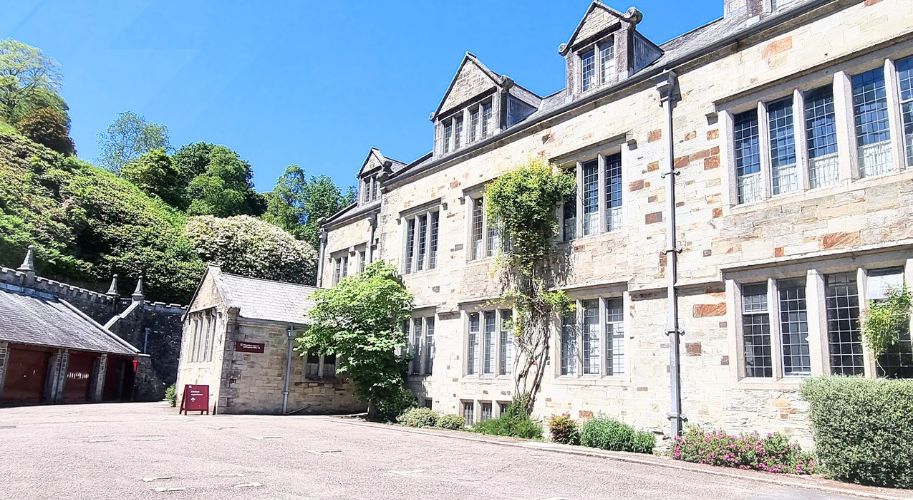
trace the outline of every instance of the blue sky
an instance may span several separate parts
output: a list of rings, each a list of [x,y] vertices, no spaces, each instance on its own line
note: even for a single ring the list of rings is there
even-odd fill
[[[80,157],[93,161],[98,155],[97,137],[120,111],[131,110],[168,127],[173,147],[200,140],[223,144],[235,150],[253,166],[257,190],[268,191],[286,165],[299,164],[310,174],[328,174],[340,185],[350,185],[370,146],[379,147],[386,155],[408,163],[431,149],[432,131],[428,117],[439,102],[466,50],[473,52],[493,70],[506,75],[543,96],[563,88],[564,66],[556,48],[570,36],[589,4],[589,0],[559,0],[365,1],[361,0],[261,2],[234,0],[128,0],[124,1],[0,0],[0,36],[15,38],[38,47],[60,63],[63,76],[62,94],[71,108],[72,132]],[[610,0],[606,3],[622,11],[633,3],[645,14],[639,30],[658,44],[721,16],[723,0],[648,0],[622,3]]]

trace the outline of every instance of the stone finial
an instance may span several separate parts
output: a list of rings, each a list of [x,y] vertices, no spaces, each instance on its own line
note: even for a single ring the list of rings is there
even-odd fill
[[[111,283],[106,295],[110,296],[115,297],[119,296],[118,286],[117,282],[118,278],[118,274],[113,274]]]
[[[34,245],[29,245],[27,249],[27,253],[21,266],[17,270],[21,272],[35,274],[34,259]]]
[[[140,276],[137,282],[136,287],[132,295],[132,300],[136,302],[142,301],[144,300],[143,289],[143,278],[144,277]]]

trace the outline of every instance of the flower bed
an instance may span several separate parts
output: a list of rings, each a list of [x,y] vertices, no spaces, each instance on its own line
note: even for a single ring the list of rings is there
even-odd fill
[[[809,474],[815,471],[816,465],[815,459],[809,454],[802,451],[798,445],[789,442],[787,437],[779,433],[771,434],[763,437],[756,433],[736,435],[729,435],[721,431],[705,432],[697,427],[690,427],[683,436],[676,437],[672,453],[673,459],[696,463],[750,470],[756,470],[774,473]]]

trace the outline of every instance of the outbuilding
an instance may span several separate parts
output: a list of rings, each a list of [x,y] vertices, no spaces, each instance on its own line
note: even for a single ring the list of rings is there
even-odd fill
[[[311,295],[318,289],[310,286],[244,277],[222,272],[217,266],[210,266],[198,287],[184,317],[181,354],[177,382],[179,403],[186,384],[209,386],[210,410],[214,413],[253,413],[274,414],[293,413],[316,414],[353,413],[366,411],[366,404],[355,397],[353,384],[336,375],[336,362],[334,356],[300,355],[294,349],[294,338],[308,327],[307,314],[314,305]]]
[[[135,362],[144,356],[131,345],[58,296],[24,286],[0,283],[0,403],[8,405],[47,403],[69,403],[129,400],[133,397]]]

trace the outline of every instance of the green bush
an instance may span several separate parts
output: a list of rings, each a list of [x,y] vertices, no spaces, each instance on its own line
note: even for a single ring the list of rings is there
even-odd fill
[[[567,414],[553,416],[549,419],[548,424],[552,440],[557,443],[575,445],[580,444],[580,436],[578,426],[576,422]]]
[[[522,399],[515,399],[501,415],[496,419],[491,419],[477,423],[472,428],[473,432],[490,435],[508,436],[526,439],[542,439],[542,430],[540,422],[531,418],[529,414],[525,411],[527,400]]]
[[[637,453],[652,454],[656,444],[656,439],[653,433],[644,431],[636,431],[632,440],[630,451]]]
[[[171,407],[176,407],[177,396],[176,389],[174,383],[166,388],[165,395],[165,400],[168,401]]]
[[[421,428],[422,427],[435,427],[439,418],[439,414],[428,408],[421,407],[417,408],[412,408],[407,410],[397,417],[397,422],[405,426]]]
[[[635,432],[631,426],[615,420],[599,417],[588,421],[582,426],[580,440],[582,445],[614,451],[632,451]]]
[[[913,489],[913,381],[888,380],[836,377],[810,379],[802,386],[802,395],[810,404],[810,417],[818,456],[825,468],[834,478],[864,484]]]
[[[762,437],[756,433],[736,435],[729,435],[722,431],[705,432],[697,426],[688,428],[683,436],[676,437],[672,452],[673,459],[696,463],[777,473],[811,474],[817,465],[811,455],[802,451],[798,445],[792,444],[786,436],[776,433]]]
[[[411,408],[416,407],[417,402],[413,393],[407,387],[400,385],[376,391],[373,393],[376,398],[374,402],[374,412],[370,412],[372,417],[382,421],[392,422],[400,415]]]
[[[437,422],[437,427],[439,428],[451,430],[463,430],[465,427],[465,420],[462,416],[454,414],[446,414],[440,416]]]

